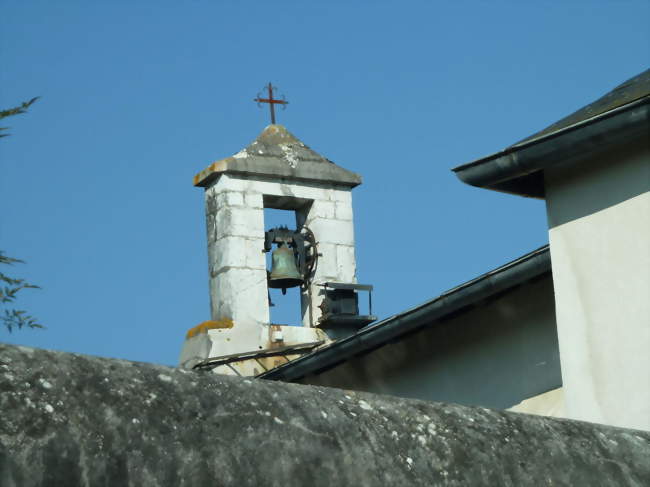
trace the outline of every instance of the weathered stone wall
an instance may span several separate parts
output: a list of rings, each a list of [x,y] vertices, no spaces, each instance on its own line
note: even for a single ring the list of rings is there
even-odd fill
[[[105,486],[301,486],[512,485],[648,485],[650,478],[650,433],[441,403],[433,403],[324,388],[204,374],[153,365],[10,346],[0,344],[0,486]]]
[[[203,323],[191,329],[181,351],[180,365],[187,369],[209,357],[247,354],[281,347],[296,347],[330,340],[324,331],[316,327],[322,311],[319,307],[322,303],[325,291],[321,284],[325,282],[355,283],[356,268],[351,190],[362,182],[360,176],[340,167],[312,150],[280,125],[269,125],[253,142],[233,156],[215,162],[194,177],[195,186],[205,187],[211,312],[211,324]],[[282,328],[271,328],[267,279],[266,258],[264,253],[265,229],[264,208],[294,211],[297,228],[310,227],[318,244],[318,263],[309,287],[301,291],[302,327],[276,325]],[[247,376],[257,375],[263,370],[258,361],[244,360],[214,369],[217,373]],[[271,368],[276,365],[274,360],[263,369]]]
[[[318,243],[319,261],[308,293],[304,290],[301,295],[303,327],[288,326],[282,327],[283,347],[328,340],[322,329],[309,327],[318,322],[322,312],[320,308],[325,291],[321,284],[328,281],[354,283],[356,270],[351,188],[330,183],[294,183],[266,178],[260,181],[241,178],[236,175],[223,174],[205,191],[206,205],[211,308],[211,318],[216,321],[226,320],[232,323],[232,327],[215,329],[187,339],[181,352],[180,365],[187,368],[206,358],[245,353],[273,348],[271,337],[266,264],[264,250],[264,207],[294,209],[299,220],[313,231]],[[252,376],[264,371],[254,360],[234,364],[238,374]],[[222,366],[217,372],[224,374],[236,374],[230,367]]]
[[[207,226],[211,308],[212,320],[230,319],[243,326],[253,327],[250,331],[251,339],[250,350],[256,349],[259,341],[257,326],[269,324],[269,311],[267,295],[266,263],[263,251],[264,245],[264,223],[263,200],[261,193],[234,191],[224,183],[230,178],[224,174],[216,184],[205,190]]]
[[[228,318],[241,323],[269,323],[265,258],[262,252],[264,245],[264,207],[289,209],[297,212],[298,219],[313,231],[319,244],[317,249],[321,255],[312,284],[313,307],[311,320],[307,314],[307,301],[303,302],[303,325],[308,327],[319,320],[323,289],[318,285],[326,281],[352,283],[356,282],[356,263],[351,188],[329,183],[299,183],[278,179],[255,180],[224,174],[212,185],[206,189],[208,248],[212,313],[212,320]],[[303,293],[303,301],[307,299],[307,293]]]

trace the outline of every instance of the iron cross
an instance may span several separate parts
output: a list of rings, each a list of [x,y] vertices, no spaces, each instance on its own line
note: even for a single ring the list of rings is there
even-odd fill
[[[275,125],[275,104],[286,105],[288,104],[288,101],[284,100],[284,96],[282,100],[276,99],[273,96],[274,91],[276,88],[269,82],[267,86],[264,88],[268,90],[268,98],[261,98],[260,94],[254,99],[258,104],[263,103],[268,103],[270,107],[271,117],[271,123]]]

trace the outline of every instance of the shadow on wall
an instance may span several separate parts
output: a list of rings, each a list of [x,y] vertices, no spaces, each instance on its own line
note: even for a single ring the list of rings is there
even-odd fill
[[[547,169],[545,173],[546,199],[549,229],[581,218],[593,214],[650,191],[650,138],[626,147],[604,152],[595,159],[571,165]]]

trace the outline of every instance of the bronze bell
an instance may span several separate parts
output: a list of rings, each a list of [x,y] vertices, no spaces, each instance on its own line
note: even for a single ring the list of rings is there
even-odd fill
[[[272,252],[272,265],[268,287],[276,289],[283,289],[283,294],[289,288],[300,286],[304,282],[297,268],[294,253],[291,249],[286,246],[282,245]]]

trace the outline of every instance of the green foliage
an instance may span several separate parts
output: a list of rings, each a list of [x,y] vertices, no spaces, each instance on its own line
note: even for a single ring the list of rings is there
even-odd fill
[[[27,110],[33,103],[39,99],[39,97],[35,97],[30,100],[26,102],[24,102],[19,106],[4,110],[0,110],[0,119],[11,116],[26,113]],[[5,137],[11,134],[3,132],[9,128],[7,127],[0,127],[0,137]]]
[[[10,332],[15,328],[19,329],[24,327],[35,328],[43,328],[43,326],[37,322],[35,318],[27,314],[26,310],[20,310],[11,308],[7,308],[7,304],[15,302],[18,292],[24,289],[36,289],[40,287],[27,282],[23,279],[18,279],[10,277],[0,271],[0,303],[2,314],[0,314],[0,319]],[[0,250],[0,264],[12,265],[15,263],[24,263],[20,260],[6,256]]]
[[[24,280],[10,277],[0,271],[0,319],[10,332],[15,328],[19,329],[24,327],[35,328],[45,328],[35,320],[35,318],[27,314],[26,310],[21,310],[7,307],[8,305],[14,303],[17,297],[18,292],[24,289],[34,289],[40,287],[29,283]],[[26,113],[27,109],[40,97],[35,97],[30,100],[21,104],[22,105],[10,109],[0,110],[0,119],[15,115]],[[5,256],[3,251],[0,251],[0,264],[11,265],[18,263],[24,263],[21,260]],[[7,130],[7,127],[0,127],[0,138],[10,135],[3,131]]]

